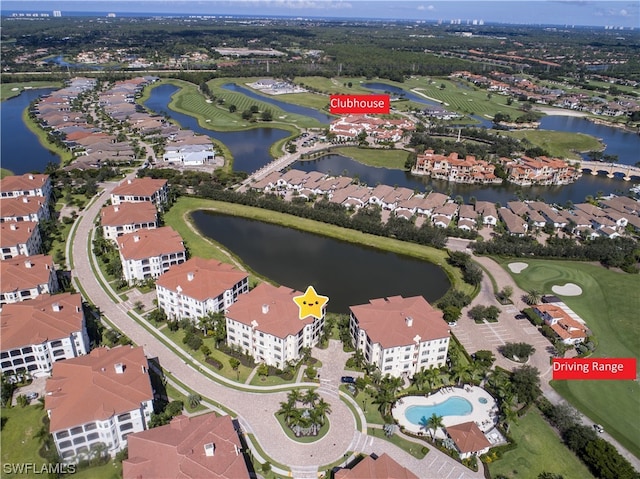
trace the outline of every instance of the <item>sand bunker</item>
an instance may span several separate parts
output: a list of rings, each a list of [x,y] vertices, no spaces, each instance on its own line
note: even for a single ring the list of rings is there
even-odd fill
[[[566,296],[578,296],[582,294],[582,289],[577,285],[573,283],[567,283],[562,286],[556,285],[551,288],[553,292],[559,295]]]
[[[514,273],[517,274],[524,270],[524,269],[528,267],[528,263],[519,262],[516,262],[508,264],[508,268]]]

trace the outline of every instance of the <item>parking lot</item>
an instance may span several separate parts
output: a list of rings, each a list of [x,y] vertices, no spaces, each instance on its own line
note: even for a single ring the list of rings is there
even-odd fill
[[[14,407],[17,403],[17,397],[21,395],[27,396],[31,393],[36,393],[38,396],[30,401],[31,404],[35,403],[38,399],[44,397],[46,381],[46,377],[40,377],[38,378],[34,378],[31,384],[21,387],[16,389],[13,395],[12,404]]]

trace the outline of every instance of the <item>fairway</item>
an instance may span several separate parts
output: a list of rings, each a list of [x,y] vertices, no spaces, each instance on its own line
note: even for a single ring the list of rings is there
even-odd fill
[[[592,136],[580,133],[575,133],[544,130],[523,130],[521,131],[500,131],[500,134],[504,134],[521,139],[525,138],[531,142],[534,146],[538,146],[548,151],[551,156],[555,157],[575,159],[581,159],[580,155],[576,152],[583,152],[603,149],[602,143]]]
[[[399,169],[404,170],[404,166],[408,156],[409,152],[405,150],[393,150],[370,148],[344,147],[332,148],[331,154],[339,154],[353,159],[363,164],[376,167],[382,167],[392,169]]]
[[[489,468],[493,478],[500,474],[507,477],[517,479],[537,479],[539,474],[545,471],[563,475],[563,479],[578,479],[593,478],[585,465],[565,446],[561,442],[557,435],[541,415],[537,409],[533,408],[524,416],[511,425],[511,433],[518,446],[515,450],[506,452],[501,459],[491,463]]]
[[[579,296],[561,296],[564,302],[584,319],[591,330],[598,345],[593,357],[636,358],[640,357],[640,323],[637,319],[640,308],[640,276],[617,272],[592,264],[570,261],[536,260],[520,260],[530,265],[520,273],[514,274],[506,267],[511,260],[497,259],[523,290],[537,289],[545,294],[552,294],[551,286],[574,283],[582,288],[583,294]],[[570,402],[595,422],[602,424],[605,430],[636,455],[640,457],[640,422],[630,418],[637,418],[640,410],[640,386],[637,381],[556,381],[551,385]]]

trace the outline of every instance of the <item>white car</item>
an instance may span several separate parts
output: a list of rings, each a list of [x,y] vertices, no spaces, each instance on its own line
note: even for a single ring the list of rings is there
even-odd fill
[[[604,432],[604,428],[600,425],[598,424],[594,424],[593,427],[597,433],[602,433]]]

